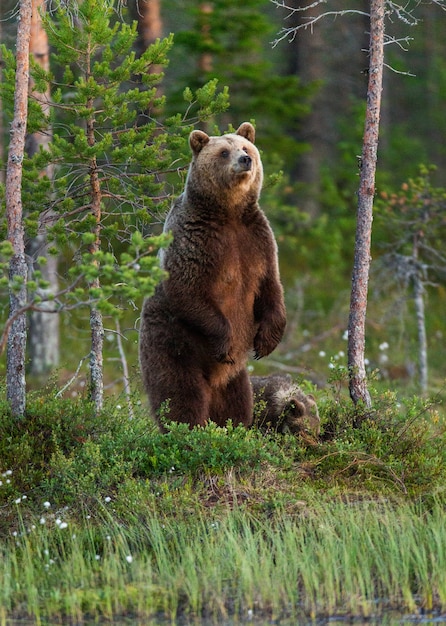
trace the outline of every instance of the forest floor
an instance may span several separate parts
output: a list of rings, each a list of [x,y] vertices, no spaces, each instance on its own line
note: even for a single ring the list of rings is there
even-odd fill
[[[88,401],[55,399],[54,393],[30,395],[26,417],[20,422],[13,421],[3,400],[0,425],[0,623],[22,616],[41,623],[81,623],[90,620],[131,618],[132,624],[163,620],[222,624],[226,620],[247,621],[258,618],[271,621],[324,619],[333,616],[374,620],[393,607],[418,615],[446,608],[446,531],[443,523],[446,504],[446,422],[438,402],[415,397],[405,401],[388,392],[373,393],[373,409],[356,410],[338,387],[318,398],[322,427],[319,439],[214,425],[191,431],[185,425],[173,424],[163,435],[147,417],[143,402],[134,397],[134,414],[130,420],[125,404],[109,401],[101,416],[95,416]]]

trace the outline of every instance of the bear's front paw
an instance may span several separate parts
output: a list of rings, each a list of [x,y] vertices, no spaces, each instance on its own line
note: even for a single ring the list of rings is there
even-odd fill
[[[216,360],[220,363],[234,364],[235,362],[232,356],[232,337],[231,328],[229,322],[225,320],[226,324],[223,332],[211,342],[211,348],[213,356]]]
[[[282,337],[282,333],[278,331],[276,332],[271,332],[271,330],[265,330],[261,324],[254,339],[254,358],[258,360],[259,359],[268,355],[274,350],[280,341]]]

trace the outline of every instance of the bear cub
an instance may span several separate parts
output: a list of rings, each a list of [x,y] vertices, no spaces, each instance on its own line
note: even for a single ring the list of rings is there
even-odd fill
[[[240,423],[248,427],[253,422],[253,397],[246,365],[250,352],[258,359],[271,353],[281,340],[286,322],[283,289],[279,277],[277,247],[270,225],[258,202],[263,180],[263,171],[259,152],[254,144],[255,129],[250,123],[244,122],[235,133],[212,137],[199,130],[192,131],[189,140],[192,158],[183,192],[174,203],[166,219],[164,230],[172,232],[173,242],[161,255],[161,265],[168,273],[168,278],[158,285],[153,296],[146,299],[142,308],[139,349],[142,377],[153,413],[162,429],[162,415],[166,420],[204,426],[210,419],[222,427],[231,418],[235,426]]]
[[[316,436],[320,433],[320,420],[317,406],[313,394],[305,394],[302,390],[292,379],[289,374],[276,374],[265,377],[255,376],[250,377],[254,397],[256,421],[261,430],[272,430],[282,433],[309,433]]]

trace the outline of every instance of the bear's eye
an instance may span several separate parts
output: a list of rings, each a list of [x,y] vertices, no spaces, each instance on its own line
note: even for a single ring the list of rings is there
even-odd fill
[[[220,156],[223,158],[228,158],[229,156],[229,151],[225,149],[221,151]]]

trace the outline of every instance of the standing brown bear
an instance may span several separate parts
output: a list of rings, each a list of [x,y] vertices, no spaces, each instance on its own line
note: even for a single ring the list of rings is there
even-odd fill
[[[140,335],[140,361],[143,380],[153,412],[162,428],[160,417],[173,421],[204,426],[210,419],[223,427],[230,418],[235,426],[240,423],[250,427],[253,419],[253,398],[246,365],[250,351],[258,359],[271,353],[281,340],[286,322],[283,291],[279,276],[276,242],[268,221],[258,204],[264,173],[259,153],[254,145],[255,129],[250,123],[244,122],[233,135],[210,136],[200,130],[193,131],[189,139],[192,157],[184,191],[174,203],[167,217],[164,229],[173,233],[173,242],[161,256],[161,265],[168,273],[168,278],[157,287],[153,296],[145,300],[142,311]]]

